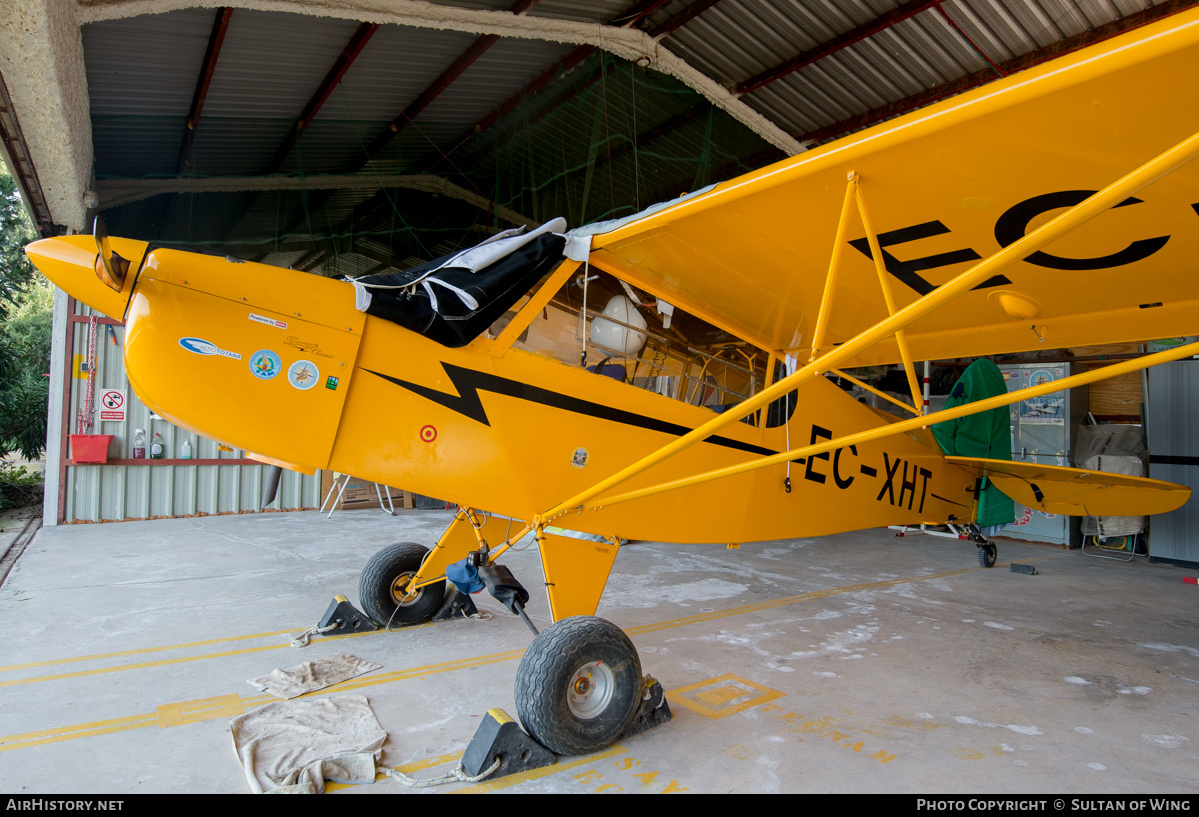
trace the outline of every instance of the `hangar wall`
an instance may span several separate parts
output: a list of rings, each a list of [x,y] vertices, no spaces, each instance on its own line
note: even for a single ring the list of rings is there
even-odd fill
[[[185,430],[153,414],[130,388],[122,357],[125,328],[121,322],[106,318],[59,292],[55,305],[44,519],[46,524],[237,513],[258,511],[267,466],[247,458],[245,450],[222,450],[217,442]],[[92,316],[98,317],[95,325],[94,420],[82,433],[114,435],[107,448],[107,464],[79,464],[68,437],[77,433],[80,414],[85,411],[88,387],[87,368]],[[275,501],[267,509],[277,511],[319,507],[321,472],[311,476],[284,470]],[[163,459],[134,459],[134,432],[145,429],[147,450],[156,431],[165,443]],[[105,390],[124,391],[124,420],[105,420],[102,396]],[[214,382],[212,400],[226,399]],[[190,447],[190,459],[182,458],[185,441]]]

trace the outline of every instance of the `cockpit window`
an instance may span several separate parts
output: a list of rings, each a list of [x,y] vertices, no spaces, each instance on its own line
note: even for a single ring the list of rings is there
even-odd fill
[[[722,412],[760,391],[773,371],[775,381],[782,377],[781,362],[692,314],[636,288],[601,270],[584,268],[559,285],[552,297],[538,299],[540,306],[511,346],[604,376],[693,405]],[[773,403],[765,419],[759,410],[744,421],[769,428],[782,425],[794,410],[794,396]],[[532,295],[518,303],[490,328],[493,339],[533,300]]]

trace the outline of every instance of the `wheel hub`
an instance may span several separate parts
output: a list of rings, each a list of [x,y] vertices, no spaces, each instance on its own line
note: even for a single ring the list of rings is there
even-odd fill
[[[397,606],[404,607],[409,606],[418,600],[421,594],[421,590],[411,591],[407,590],[416,573],[411,572],[405,572],[396,577],[392,582],[391,593],[393,599]]]
[[[597,717],[605,711],[612,700],[615,687],[615,679],[611,670],[601,660],[583,665],[576,670],[571,679],[568,686],[567,702],[571,711],[575,716],[585,720]]]

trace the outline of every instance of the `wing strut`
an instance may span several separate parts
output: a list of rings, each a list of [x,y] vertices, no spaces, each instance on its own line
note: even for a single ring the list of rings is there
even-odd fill
[[[693,445],[778,398],[849,360],[855,355],[949,303],[978,284],[1041,249],[1156,180],[1172,172],[1199,155],[1199,133],[1196,133],[1057,217],[943,285],[745,401],[600,482],[547,510],[540,518],[548,519],[572,509],[593,508],[605,503],[592,501],[608,490]],[[1113,366],[1052,384],[1057,392],[1068,380],[1080,383],[1094,374],[1102,375],[1084,381],[1090,382],[1199,352],[1199,343],[1182,347]],[[1002,397],[904,421],[865,434],[880,437],[1006,404]],[[805,455],[794,451],[735,467],[750,470]],[[858,434],[798,451],[830,450],[850,444]],[[1030,390],[1023,390],[1020,399],[1032,396]],[[732,469],[725,469],[720,475],[731,475]],[[682,487],[686,480],[672,486]]]
[[[1157,353],[1124,361],[1118,364],[968,404],[849,435],[682,479],[610,497],[595,498],[582,502],[576,507],[583,510],[592,510],[736,475],[834,450],[920,429],[943,421],[971,415],[1031,398],[1069,389],[1159,364],[1199,354],[1199,341]]]
[[[860,188],[860,175],[852,171],[848,176],[844,201],[814,333],[810,362],[816,361],[824,342],[833,301],[845,236],[852,210],[851,204],[855,202],[869,245],[889,316],[895,316],[896,307],[880,244],[872,227]],[[921,395],[904,329],[898,329],[894,333],[915,407],[922,405]],[[922,413],[918,408],[915,413]]]

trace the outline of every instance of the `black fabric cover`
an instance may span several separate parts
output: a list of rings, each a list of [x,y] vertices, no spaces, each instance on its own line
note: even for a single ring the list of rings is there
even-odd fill
[[[455,293],[431,283],[438,303],[438,311],[434,312],[428,295],[419,283],[410,295],[401,290],[368,288],[372,299],[366,313],[391,321],[448,347],[459,347],[468,344],[495,322],[546,273],[562,260],[565,237],[546,232],[508,255],[476,273],[461,268],[445,267],[430,275],[466,291],[479,303],[475,310],[470,310]],[[404,287],[444,262],[449,255],[435,260],[398,273],[378,274],[357,279],[357,283]]]

